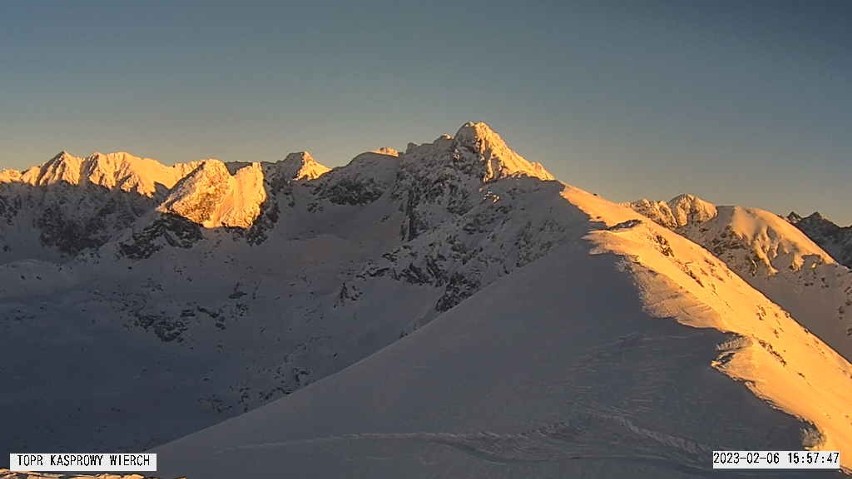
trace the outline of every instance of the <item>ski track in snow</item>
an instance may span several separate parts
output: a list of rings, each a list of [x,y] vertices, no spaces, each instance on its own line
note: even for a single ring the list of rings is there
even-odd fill
[[[480,431],[469,433],[416,432],[402,433],[362,433],[335,435],[294,440],[241,445],[236,447],[220,449],[218,454],[234,450],[273,449],[315,443],[368,440],[391,441],[420,441],[441,444],[462,450],[474,456],[498,463],[555,461],[585,459],[600,459],[645,460],[652,458],[671,461],[672,457],[660,457],[639,453],[641,449],[656,450],[661,447],[672,451],[672,456],[683,455],[690,458],[696,469],[704,468],[713,448],[705,444],[638,426],[626,417],[613,410],[607,411],[584,408],[585,411],[559,422],[545,425],[535,430],[513,434],[490,431]],[[594,452],[608,445],[617,446],[623,451],[626,444],[636,444],[637,454],[624,453],[609,455]],[[589,437],[588,433],[599,434],[601,430],[610,430],[608,441]]]

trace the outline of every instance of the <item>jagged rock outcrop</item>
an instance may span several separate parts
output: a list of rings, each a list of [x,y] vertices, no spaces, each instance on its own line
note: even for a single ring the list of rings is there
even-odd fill
[[[711,219],[717,215],[716,206],[693,195],[682,194],[666,202],[643,199],[629,203],[630,207],[666,227],[671,228],[678,228],[691,224],[702,223]]]
[[[816,212],[804,218],[792,211],[786,219],[798,228],[830,254],[839,262],[852,269],[852,226],[841,227]]]
[[[10,390],[35,391],[32,396],[13,396],[14,406],[0,409],[0,421],[10,426],[0,444],[33,445],[9,450],[62,450],[68,443],[87,450],[102,448],[144,449],[264,404],[335,373],[485,295],[504,282],[553,260],[586,264],[591,242],[602,236],[624,250],[623,258],[595,280],[609,288],[611,276],[652,259],[656,266],[647,276],[665,280],[643,293],[662,299],[653,306],[661,309],[686,290],[698,300],[670,314],[704,315],[707,305],[723,313],[717,325],[758,324],[766,355],[787,379],[798,377],[780,361],[789,361],[788,351],[770,343],[790,331],[773,333],[770,322],[793,323],[707,251],[631,211],[557,181],[545,169],[514,152],[486,124],[470,123],[429,143],[409,146],[403,154],[387,147],[357,155],[349,164],[329,170],[304,152],[290,155],[280,162],[199,161],[171,185],[148,178],[125,180],[119,163],[98,160],[88,169],[69,157],[29,175],[34,184],[21,182],[22,174],[5,173],[0,192],[0,317],[6,317],[11,341],[2,368],[32,374],[7,376]],[[653,209],[667,226],[682,234],[725,233],[724,220],[732,226],[719,250],[741,260],[730,264],[771,297],[797,297],[835,309],[828,315],[787,303],[805,313],[799,320],[822,337],[811,317],[832,319],[833,327],[843,325],[840,278],[821,278],[829,263],[804,243],[788,242],[788,235],[753,212],[717,207],[687,195]],[[795,295],[761,286],[764,272],[784,272],[786,263],[801,271]],[[580,291],[567,304],[586,299],[587,279],[570,268],[550,287]],[[100,388],[108,377],[110,395],[57,400],[44,392]],[[554,319],[568,338],[582,323],[568,311],[553,309]],[[539,305],[553,295],[531,301],[528,281],[518,281],[507,299]],[[499,320],[529,332],[525,315],[515,313]],[[39,427],[14,427],[18,417],[39,417]],[[33,361],[31,352],[57,355],[61,361]],[[605,344],[638,344],[630,338],[614,337]],[[751,264],[752,246],[764,254]],[[168,421],[149,420],[172,410]],[[808,347],[819,339],[800,334]],[[765,284],[782,289],[786,283],[780,280]],[[590,315],[594,321],[622,320]],[[510,347],[516,336],[507,334],[505,344]],[[57,247],[69,253],[49,256]],[[96,425],[80,434],[79,425]],[[546,360],[552,367],[572,367]]]
[[[260,213],[260,206],[266,199],[266,191],[264,185],[263,171],[259,163],[253,163],[239,169],[232,176],[224,162],[208,159],[178,183],[156,211],[178,215],[208,228],[226,227],[249,228]]]
[[[63,151],[47,162],[18,173],[6,170],[5,175],[0,176],[0,182],[18,182],[33,186],[45,186],[63,183],[74,185],[92,185],[150,196],[163,193],[174,186],[178,181],[197,166],[197,162],[183,163],[167,166],[153,159],[138,157],[125,152],[104,153],[95,153],[84,159]]]
[[[330,168],[317,162],[308,151],[289,153],[283,160],[273,163],[263,163],[264,171],[270,180],[281,178],[298,181],[305,180],[313,180],[318,178],[329,171]]]

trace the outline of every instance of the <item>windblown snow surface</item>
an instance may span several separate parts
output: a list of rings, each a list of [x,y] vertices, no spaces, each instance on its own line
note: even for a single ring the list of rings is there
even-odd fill
[[[852,359],[852,271],[839,263],[801,231],[782,218],[768,211],[737,206],[717,206],[691,195],[681,195],[667,202],[654,202],[642,200],[629,204],[635,209],[662,225],[670,228],[712,252],[752,286],[789,312],[800,322],[848,360]]]
[[[345,166],[328,171],[303,152],[274,163],[197,161],[171,184],[138,180],[143,192],[108,185],[113,172],[83,182],[82,163],[59,158],[50,169],[56,181],[43,186],[22,182],[22,172],[0,175],[0,243],[0,304],[3,344],[2,445],[16,451],[153,449],[163,478],[394,477],[752,477],[755,473],[714,473],[709,466],[713,449],[792,450],[807,448],[840,450],[844,468],[852,467],[852,366],[791,314],[748,283],[745,274],[696,243],[632,210],[556,181],[541,165],[524,160],[484,123],[470,123],[427,144],[362,153]],[[838,471],[774,471],[770,477],[839,477]],[[98,229],[102,217],[123,219],[119,226]],[[716,209],[708,207],[693,215],[707,220]]]
[[[337,477],[687,477],[721,475],[707,470],[712,449],[797,449],[805,445],[848,450],[852,440],[852,369],[847,362],[700,247],[626,209],[567,186],[551,213],[571,223],[573,238],[530,265],[495,282],[419,330],[345,370],[274,403],[159,448],[164,472],[202,477]]]

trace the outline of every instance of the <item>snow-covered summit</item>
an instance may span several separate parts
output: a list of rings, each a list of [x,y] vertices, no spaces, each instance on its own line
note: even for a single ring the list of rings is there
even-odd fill
[[[814,257],[816,262],[829,263],[835,262],[825,251],[787,222],[773,213],[761,209],[736,206],[717,206],[694,195],[681,194],[666,202],[641,199],[627,205],[663,226],[673,229],[702,244],[706,242],[709,249],[718,255],[723,253],[736,254],[755,269],[762,269],[771,275],[782,269],[800,269],[805,263],[805,257]]]
[[[204,435],[201,445],[162,461],[167,468],[243,464],[245,447],[267,450],[275,464],[252,460],[252,468],[286,466],[290,472],[334,478],[361,466],[360,475],[376,477],[455,475],[463,477],[621,477],[660,459],[645,477],[704,474],[710,450],[738,446],[755,448],[850,447],[848,363],[823,344],[820,337],[844,355],[846,280],[841,266],[820,262],[801,239],[760,215],[716,206],[687,194],[661,204],[645,202],[670,228],[663,228],[633,211],[557,181],[513,151],[486,124],[468,123],[453,134],[399,153],[385,148],[361,154],[327,173],[305,152],[274,162],[204,160],[193,164],[170,189],[150,197],[105,187],[81,188],[61,179],[53,188],[0,187],[0,312],[8,338],[5,369],[25,372],[8,377],[11,395],[0,417],[9,434],[0,435],[0,445],[9,450],[141,449],[176,438],[295,392],[259,422],[236,420],[241,434]],[[74,171],[101,183],[119,185],[121,157],[86,170],[65,154],[47,176],[73,179]],[[69,254],[60,260],[31,253],[55,245]],[[224,469],[202,477],[255,477],[254,471],[224,475]],[[601,470],[601,457],[621,457],[612,470]],[[797,253],[803,261],[798,270],[783,267]],[[768,266],[752,260],[754,247],[763,252]],[[107,388],[109,395],[65,394]],[[428,464],[459,465],[451,470],[429,470]],[[693,330],[648,313],[707,329]],[[788,414],[754,398],[749,389]],[[211,459],[209,451],[234,447]],[[59,361],[34,361],[47,353]],[[801,427],[811,431],[803,444]]]
[[[754,287],[785,308],[846,358],[852,358],[852,311],[852,272],[840,265],[824,250],[800,230],[778,215],[761,209],[738,206],[717,206],[691,195],[681,195],[667,202],[639,201],[628,203],[633,209],[709,250]]]
[[[461,126],[454,136],[444,134],[431,143],[419,144],[409,143],[405,152],[401,157],[405,162],[414,163],[411,168],[420,168],[432,170],[442,170],[450,168],[476,178],[478,182],[489,183],[503,178],[524,176],[548,180],[556,179],[541,164],[528,161],[509,147],[500,135],[484,122],[468,122]]]
[[[66,151],[63,150],[48,161],[39,166],[35,166],[21,172],[21,181],[28,184],[41,186],[60,182],[64,182],[76,185],[80,183],[83,159],[72,155]]]
[[[209,228],[220,227],[233,227],[248,228],[260,214],[260,206],[266,199],[262,169],[260,163],[252,163],[239,169],[232,176],[225,164],[218,160],[211,159],[203,162],[190,174],[183,179],[174,187],[169,195],[157,209],[160,213],[172,213]]]
[[[702,223],[715,217],[718,213],[715,205],[691,194],[680,194],[667,202],[642,199],[628,204],[634,209],[664,226],[671,228],[683,227],[691,223]]]
[[[548,180],[556,179],[541,164],[528,161],[509,147],[500,135],[484,122],[468,122],[461,126],[456,133],[454,139],[457,146],[475,153],[484,163],[483,181],[487,182],[510,176],[528,176]]]
[[[163,190],[171,188],[183,177],[197,166],[197,162],[176,164],[169,167],[153,159],[138,157],[126,152],[101,153],[97,152],[85,158],[75,156],[63,150],[44,164],[29,168],[16,174],[13,170],[6,170],[0,174],[0,183],[17,182],[33,186],[45,186],[63,183],[74,185],[92,184],[109,189],[117,189],[150,197]]]
[[[307,151],[289,153],[284,159],[278,162],[270,164],[269,170],[274,170],[277,175],[293,180],[312,180],[318,178],[329,171],[330,168],[317,162],[311,154]]]

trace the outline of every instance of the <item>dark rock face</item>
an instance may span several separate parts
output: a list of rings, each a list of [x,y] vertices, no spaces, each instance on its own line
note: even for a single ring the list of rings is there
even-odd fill
[[[794,212],[787,216],[787,220],[798,228],[839,262],[852,269],[852,226],[842,227],[823,217],[820,213],[816,212],[804,218]]]
[[[0,185],[4,191],[0,192],[0,238],[5,228],[24,229],[31,228],[43,246],[58,252],[65,257],[73,257],[86,250],[93,250],[102,246],[131,225],[142,215],[154,207],[154,199],[120,190],[112,190],[92,184],[74,185],[60,183],[43,186],[17,185]]]
[[[202,239],[203,235],[199,225],[179,216],[171,214],[163,214],[140,232],[133,235],[130,241],[119,245],[119,252],[130,259],[143,259],[147,258],[167,245],[180,248],[189,248]]]
[[[184,341],[181,335],[187,328],[187,325],[179,318],[171,318],[166,316],[154,314],[136,314],[136,325],[147,331],[153,331],[156,336],[161,340],[165,342],[175,341],[180,342]]]
[[[398,204],[404,215],[400,246],[384,255],[380,260],[370,263],[359,275],[360,280],[383,276],[414,285],[425,285],[440,289],[441,293],[433,308],[438,313],[449,310],[498,278],[545,255],[569,234],[565,223],[545,217],[528,217],[525,213],[526,203],[538,195],[558,197],[560,185],[527,178],[509,178],[490,184],[464,188],[447,186],[464,184],[470,178],[458,176],[437,187],[422,181],[423,187],[410,189],[399,185],[415,183],[412,178],[402,178],[396,191]]]
[[[93,282],[78,282],[68,295],[83,321],[106,317],[119,338],[143,338],[139,343],[188,357],[245,368],[239,378],[216,381],[203,373],[201,382],[218,382],[198,399],[217,412],[232,414],[296,390],[355,361],[450,310],[501,277],[545,255],[567,237],[565,217],[548,214],[566,203],[559,195],[564,185],[504,169],[494,155],[483,156],[488,147],[474,135],[461,142],[446,136],[400,156],[379,151],[359,155],[350,164],[319,175],[302,176],[280,164],[265,164],[263,182],[266,195],[257,217],[246,227],[202,227],[221,192],[219,181],[246,164],[227,164],[213,180],[193,185],[182,180],[154,197],[87,184],[17,185],[12,195],[0,186],[0,253],[5,245],[3,218],[31,232],[36,248],[63,252],[46,259],[69,263],[69,285],[78,271]],[[162,207],[178,186],[192,190],[191,200],[174,210]],[[399,310],[381,328],[370,323],[384,307]],[[338,324],[355,324],[343,335]],[[223,284],[237,277],[240,281],[231,289]],[[253,347],[263,347],[263,354],[252,352]],[[300,254],[311,258],[307,268]]]
[[[268,200],[261,205],[261,212],[259,216],[252,225],[246,232],[246,240],[249,244],[258,245],[266,241],[268,238],[267,232],[275,227],[280,217],[280,208],[277,201],[270,201]]]
[[[329,200],[332,204],[343,205],[362,205],[370,203],[381,197],[384,192],[381,185],[371,179],[363,179],[359,181],[353,179],[345,178],[337,182],[329,185],[319,191],[318,197]]]

